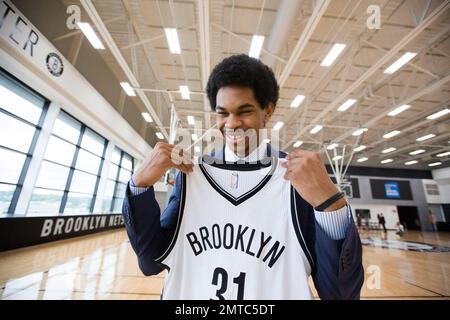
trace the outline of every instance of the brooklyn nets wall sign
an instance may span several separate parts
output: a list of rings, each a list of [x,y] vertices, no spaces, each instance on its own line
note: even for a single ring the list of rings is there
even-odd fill
[[[0,251],[8,250],[37,244],[79,236],[94,233],[111,229],[123,227],[124,223],[121,214],[104,214],[102,215],[67,216],[47,217],[24,217],[4,218],[0,219]]]

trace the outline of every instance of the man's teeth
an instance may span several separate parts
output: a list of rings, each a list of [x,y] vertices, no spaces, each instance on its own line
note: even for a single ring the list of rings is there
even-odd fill
[[[242,134],[227,134],[228,137],[235,139],[240,139],[244,137],[246,135]]]
[[[248,134],[247,132],[239,131],[235,131],[237,132],[230,131],[232,132],[225,132],[226,135],[230,137],[234,137],[239,138],[249,135]]]

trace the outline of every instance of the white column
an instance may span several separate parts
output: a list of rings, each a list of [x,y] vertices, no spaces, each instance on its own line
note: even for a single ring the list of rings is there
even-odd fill
[[[444,168],[436,169],[432,170],[432,174],[433,178],[437,183],[438,184],[441,197],[441,203],[446,204],[450,203],[450,168],[446,167],[448,168]]]
[[[134,171],[133,173],[138,169],[136,168],[140,168],[139,167],[143,162],[143,160],[141,160],[134,158]]]
[[[44,123],[38,138],[24,182],[14,214],[25,214],[28,212],[28,208],[32,195],[33,189],[35,185],[44,156],[47,145],[50,138],[55,121],[59,113],[60,109],[58,105],[52,102],[50,104],[45,117]]]
[[[111,161],[112,155],[115,145],[113,142],[109,141],[107,147],[105,154],[105,158],[104,160],[98,188],[97,193],[96,201],[95,201],[93,213],[101,213],[102,209],[102,204],[106,187]]]

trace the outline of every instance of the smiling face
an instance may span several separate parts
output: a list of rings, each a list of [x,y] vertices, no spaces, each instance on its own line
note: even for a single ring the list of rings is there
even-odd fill
[[[260,129],[264,128],[266,123],[269,121],[274,109],[272,102],[264,110],[259,104],[254,97],[253,90],[247,87],[229,86],[219,88],[216,98],[216,102],[217,126],[221,131],[229,148],[235,153],[241,156],[246,156],[251,153],[250,146],[259,145],[258,136],[254,133],[258,133]],[[256,139],[256,145],[250,142],[251,139]]]

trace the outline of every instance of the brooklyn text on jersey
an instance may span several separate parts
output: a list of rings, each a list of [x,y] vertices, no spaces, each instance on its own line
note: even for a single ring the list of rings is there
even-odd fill
[[[312,295],[308,283],[308,278],[312,271],[313,259],[304,241],[296,216],[296,210],[292,200],[295,192],[289,181],[282,178],[285,171],[278,158],[274,157],[269,161],[254,163],[228,163],[222,164],[200,160],[189,175],[181,174],[181,197],[175,233],[164,253],[156,260],[167,269],[162,299],[311,299]]]

